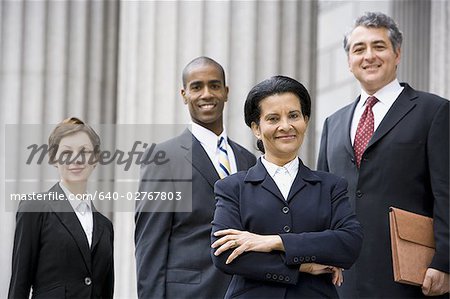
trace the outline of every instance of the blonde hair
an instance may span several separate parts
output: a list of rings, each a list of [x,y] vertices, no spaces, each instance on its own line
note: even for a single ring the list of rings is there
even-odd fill
[[[70,117],[65,119],[56,126],[50,135],[48,139],[48,144],[49,148],[48,152],[49,156],[49,162],[52,164],[56,163],[55,158],[57,151],[58,153],[59,144],[62,138],[75,133],[80,132],[85,132],[88,136],[94,148],[94,154],[97,159],[100,152],[100,138],[96,132],[88,125],[78,118],[74,117]]]

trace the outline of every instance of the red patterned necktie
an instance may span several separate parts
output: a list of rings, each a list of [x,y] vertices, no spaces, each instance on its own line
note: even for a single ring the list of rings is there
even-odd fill
[[[356,160],[357,167],[359,168],[361,162],[362,156],[366,148],[368,143],[372,136],[374,131],[374,115],[372,109],[372,107],[379,101],[375,96],[368,97],[365,105],[365,109],[359,121],[357,128],[353,146]]]

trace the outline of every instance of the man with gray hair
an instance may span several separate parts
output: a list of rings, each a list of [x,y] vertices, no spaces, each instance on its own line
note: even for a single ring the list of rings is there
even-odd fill
[[[331,172],[346,178],[349,183],[349,197],[364,230],[364,242],[359,259],[350,271],[345,272],[344,284],[339,291],[343,298],[376,297],[408,298],[426,295],[442,295],[449,292],[449,101],[438,96],[415,90],[407,84],[397,81],[397,67],[400,62],[402,35],[394,21],[386,14],[369,12],[358,18],[353,28],[344,38],[344,48],[347,53],[349,69],[361,85],[361,93],[353,103],[341,109],[326,119],[323,129],[317,169]],[[389,230],[388,211],[392,206],[434,218],[434,235],[436,250],[421,287],[394,282]]]

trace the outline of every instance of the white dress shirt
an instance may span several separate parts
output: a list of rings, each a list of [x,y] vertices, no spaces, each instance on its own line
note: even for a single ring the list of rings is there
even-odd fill
[[[385,86],[372,95],[378,99],[378,102],[374,105],[372,109],[374,116],[374,132],[376,130],[383,119],[391,107],[402,91],[403,87],[399,83],[397,78],[390,83]],[[358,124],[361,117],[365,109],[365,105],[368,97],[370,96],[362,88],[360,99],[355,109],[353,116],[350,135],[352,144],[354,144],[354,141]]]
[[[213,164],[217,172],[219,173],[219,155],[218,142],[222,136],[226,142],[228,158],[230,163],[231,170],[231,174],[237,172],[237,166],[235,156],[233,150],[228,142],[228,140],[225,127],[222,133],[218,136],[213,132],[195,123],[191,123],[192,127],[192,133],[194,136],[200,143],[205,150]]]
[[[61,182],[58,183],[66,195],[66,197],[71,205],[84,231],[90,248],[92,243],[93,223],[93,218],[91,202],[90,200],[84,200],[76,199],[74,194]]]
[[[260,158],[262,163],[266,169],[269,175],[272,177],[283,196],[285,200],[287,200],[289,193],[296,176],[298,172],[299,166],[299,161],[298,157],[289,162],[281,167],[277,165],[266,160],[264,156]]]

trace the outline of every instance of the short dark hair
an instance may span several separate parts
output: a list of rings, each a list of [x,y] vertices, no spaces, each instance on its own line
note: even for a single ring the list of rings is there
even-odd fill
[[[268,97],[276,94],[293,93],[299,100],[301,107],[301,112],[304,117],[310,118],[311,112],[311,98],[306,88],[301,83],[294,79],[289,77],[278,75],[279,76],[274,76],[259,83],[251,89],[247,96],[244,107],[244,115],[247,126],[251,127],[252,123],[254,122],[259,125],[261,113],[261,109],[260,105],[261,101]],[[261,140],[257,140],[257,146],[260,151],[264,153],[264,148]]]
[[[62,138],[75,133],[80,132],[85,132],[88,136],[94,148],[94,154],[97,159],[100,153],[100,138],[96,132],[88,125],[78,118],[74,117],[69,118],[65,119],[56,126],[50,135],[48,139],[48,143],[49,149],[48,153],[49,155],[49,161],[52,165],[56,162],[55,157],[58,150],[60,142]]]
[[[386,28],[388,31],[388,35],[393,47],[394,51],[400,49],[402,42],[403,38],[402,33],[399,29],[396,23],[392,18],[385,14],[380,12],[367,12],[363,14],[363,15],[356,19],[353,28],[345,35],[343,43],[344,48],[348,56],[350,46],[348,40],[351,34],[356,27],[363,26],[369,28]]]
[[[182,78],[183,88],[186,88],[187,80],[187,78],[190,72],[193,67],[207,65],[211,65],[217,68],[221,74],[222,76],[224,86],[226,86],[225,72],[222,66],[217,62],[211,58],[205,56],[201,56],[194,59],[187,64],[184,68],[182,74]]]

